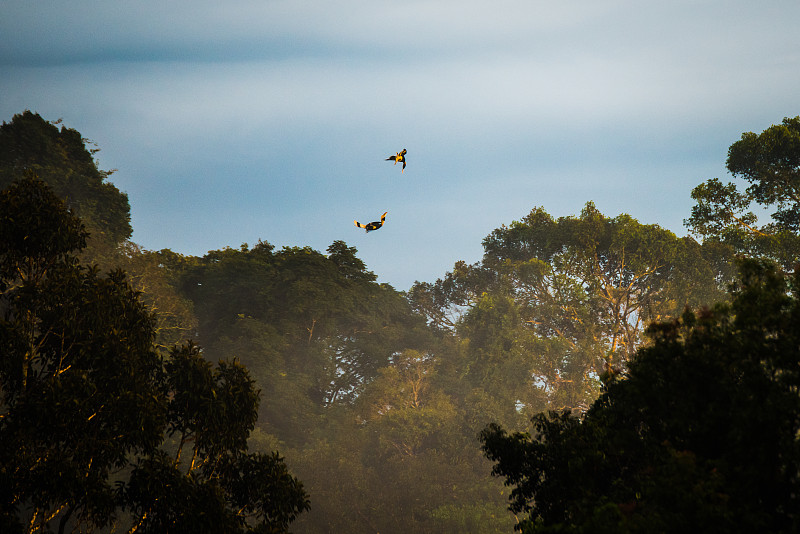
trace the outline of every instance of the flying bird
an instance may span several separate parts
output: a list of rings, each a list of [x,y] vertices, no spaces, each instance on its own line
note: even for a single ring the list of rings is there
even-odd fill
[[[365,228],[367,233],[374,230],[381,228],[385,221],[386,215],[389,212],[385,212],[382,216],[380,221],[371,222],[365,225],[358,222],[358,221],[354,220],[355,225],[360,228]]]
[[[395,166],[398,162],[402,162],[402,166],[401,173],[403,172],[406,166],[406,160],[405,156],[407,152],[405,148],[402,151],[397,153],[397,154],[386,159],[387,162],[391,160],[395,162],[394,164]]]

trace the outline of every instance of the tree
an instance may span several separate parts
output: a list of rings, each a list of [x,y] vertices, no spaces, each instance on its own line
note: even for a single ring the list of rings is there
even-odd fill
[[[514,391],[503,387],[509,394],[508,404],[521,403],[537,411],[545,408],[541,401],[556,407],[585,408],[596,394],[600,377],[607,372],[621,370],[643,341],[642,333],[647,322],[678,315],[684,305],[712,302],[722,294],[721,286],[731,275],[728,250],[720,244],[702,246],[690,238],[680,238],[657,225],[644,225],[625,214],[610,218],[603,215],[589,202],[579,216],[555,219],[538,207],[521,220],[493,231],[483,242],[485,251],[482,262],[471,267],[460,262],[453,271],[434,285],[415,285],[410,294],[413,304],[436,326],[452,324],[459,336],[469,340],[470,372],[478,382],[491,379],[501,363],[516,368],[515,376],[528,378]],[[547,394],[534,399],[528,394],[534,387]]]
[[[116,267],[126,271],[128,281],[134,289],[140,293],[140,299],[145,306],[155,317],[156,346],[160,351],[169,352],[171,347],[197,336],[197,319],[194,314],[191,301],[180,293],[178,289],[179,272],[185,264],[193,262],[193,258],[183,256],[166,249],[157,252],[149,251],[130,241],[125,241],[118,246],[114,263]]]
[[[536,415],[532,433],[508,433],[497,425],[490,425],[482,433],[483,451],[496,463],[493,472],[513,487],[510,508],[515,514],[527,514],[519,528],[525,532],[795,532],[800,526],[800,481],[797,476],[800,468],[800,304],[800,273],[796,274],[789,285],[773,264],[751,260],[741,263],[741,278],[732,291],[732,302],[696,313],[686,310],[681,318],[655,324],[649,329],[655,344],[639,350],[624,376],[612,380],[584,417],[579,419],[567,412]]]
[[[696,234],[708,240],[717,240],[732,245],[740,252],[753,256],[769,257],[790,270],[800,251],[800,116],[793,118],[785,118],[781,124],[769,127],[760,134],[749,132],[742,134],[741,139],[730,146],[726,163],[727,170],[735,177],[743,179],[751,184],[742,193],[732,181],[724,185],[718,178],[709,179],[692,190],[692,198],[697,202],[685,224]],[[770,222],[760,224],[757,216],[751,210],[754,204],[763,209],[774,209]]]
[[[258,411],[258,392],[246,369],[235,362],[221,362],[213,369],[193,344],[175,349],[166,363],[154,348],[154,320],[120,270],[102,276],[96,267],[83,267],[75,255],[84,244],[87,235],[81,223],[51,191],[45,183],[30,176],[0,193],[0,525],[4,532],[73,531],[89,532],[132,517],[131,532],[286,532],[289,523],[309,505],[301,484],[289,474],[280,456],[248,453],[246,443]],[[190,458],[180,456],[185,446],[191,449]]]
[[[289,473],[279,454],[248,453],[247,440],[254,427],[258,413],[258,392],[247,370],[237,362],[219,362],[216,368],[203,358],[195,344],[174,348],[165,368],[167,389],[167,434],[179,438],[172,457],[163,449],[139,460],[134,466],[128,483],[123,486],[123,495],[135,518],[134,527],[137,532],[287,532],[289,523],[310,507],[301,483]]]
[[[86,245],[81,248],[80,256],[83,261],[100,264],[102,270],[124,269],[128,274],[128,280],[137,290],[142,292],[141,298],[149,310],[156,313],[157,344],[161,350],[168,351],[172,344],[182,342],[194,333],[197,323],[188,300],[178,295],[172,275],[175,271],[166,266],[176,255],[170,251],[153,252],[144,250],[131,241],[130,209],[126,195],[118,190],[108,179],[114,171],[100,171],[94,158],[99,149],[88,147],[92,144],[75,130],[46,121],[37,114],[27,111],[13,116],[12,122],[0,124],[0,190],[17,179],[31,174],[47,183],[55,194],[65,202],[70,212],[80,218],[87,231]]]
[[[579,217],[567,217],[554,221],[542,210],[534,210],[524,221],[495,231],[484,242],[486,252],[484,263],[503,276],[515,297],[529,310],[527,319],[533,328],[545,335],[555,334],[577,344],[580,338],[592,337],[602,345],[607,359],[615,358],[624,362],[639,346],[644,325],[651,321],[677,315],[685,304],[695,304],[719,296],[718,273],[708,264],[706,252],[691,239],[682,239],[656,225],[644,225],[625,214],[610,219],[604,216],[589,202]],[[581,336],[575,329],[596,329]]]
[[[0,124],[0,191],[29,172],[33,172],[50,186],[56,195],[65,201],[67,208],[82,221],[90,235],[88,243],[89,250],[88,255],[93,260],[106,259],[113,255],[115,247],[131,236],[130,211],[127,195],[121,192],[106,179],[115,171],[105,171],[98,169],[94,156],[98,150],[87,148],[88,140],[83,138],[79,132],[65,126],[57,129],[56,123],[47,122],[39,114],[28,111],[13,116],[12,122]]]
[[[324,410],[333,406],[351,403],[396,353],[417,343],[415,329],[425,327],[419,317],[413,315],[404,297],[388,285],[375,283],[376,278],[356,256],[356,249],[336,240],[329,248],[327,256],[309,248],[289,247],[276,251],[264,241],[251,248],[244,244],[239,250],[229,248],[212,252],[187,266],[180,275],[182,292],[192,301],[199,320],[199,334],[208,354],[217,357],[235,354],[253,371],[261,388],[274,400],[262,412],[260,421],[270,433],[292,444],[310,439],[310,429],[315,426]]]
[[[158,444],[164,422],[163,395],[156,380],[161,362],[152,349],[152,320],[118,271],[101,278],[96,269],[80,267],[73,253],[85,243],[86,233],[81,224],[43,182],[28,177],[0,193],[0,352],[3,361],[0,370],[0,469],[4,515],[9,522],[24,517],[28,532],[60,521],[60,530],[70,518],[79,524],[103,526],[110,520],[117,503],[111,476],[127,463],[128,455],[144,452]]]
[[[298,466],[315,497],[314,510],[298,520],[298,529],[308,532],[405,533],[441,532],[498,533],[510,529],[511,524],[504,511],[500,485],[487,476],[491,467],[476,446],[477,429],[467,417],[463,404],[456,404],[459,395],[457,377],[442,376],[448,373],[440,351],[425,352],[409,349],[396,354],[389,365],[380,369],[377,377],[368,384],[353,405],[339,406],[326,412],[323,432],[317,433],[317,439],[296,453]]]
[[[464,532],[500,531],[510,523],[504,515],[499,483],[488,478],[489,465],[476,446],[476,434],[486,421],[473,421],[479,406],[464,410],[462,383],[452,363],[460,354],[444,357],[445,350],[459,346],[441,332],[431,332],[402,295],[389,286],[376,283],[376,278],[358,258],[356,249],[336,240],[323,254],[308,248],[288,247],[276,251],[268,243],[224,249],[186,263],[181,286],[194,303],[206,358],[222,358],[235,354],[247,365],[268,400],[261,411],[251,447],[268,449],[278,443],[314,498],[314,509],[298,518],[297,529],[310,532],[421,532],[459,529]]]

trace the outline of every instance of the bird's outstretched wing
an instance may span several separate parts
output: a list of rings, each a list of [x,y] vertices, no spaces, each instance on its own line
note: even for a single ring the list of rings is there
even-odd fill
[[[368,223],[369,224],[362,224],[355,220],[354,219],[354,223],[357,227],[365,229],[367,233],[378,229],[382,227],[385,221],[386,215],[388,211],[381,216],[381,220]]]
[[[403,172],[406,166],[406,160],[405,156],[408,150],[404,149],[393,156],[388,157],[385,161],[394,161],[395,166],[398,162],[402,162],[402,167],[401,172]]]

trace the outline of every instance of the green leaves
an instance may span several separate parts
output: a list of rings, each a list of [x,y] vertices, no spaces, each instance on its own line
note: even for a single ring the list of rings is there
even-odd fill
[[[734,183],[723,184],[715,177],[696,187],[692,192],[692,197],[697,203],[692,209],[691,217],[684,221],[691,231],[707,240],[715,240],[730,245],[738,252],[754,257],[767,257],[790,269],[800,253],[800,126],[800,117],[785,118],[781,125],[773,125],[760,134],[749,132],[743,134],[740,140],[730,146],[726,166],[733,176],[742,178],[751,184],[742,193]],[[774,209],[770,222],[762,223],[750,209],[753,204],[763,209]]]
[[[459,261],[440,281],[416,284],[406,295],[380,283],[348,244],[335,240],[323,254],[308,247],[275,248],[266,242],[209,252],[202,258],[146,251],[130,242],[127,198],[106,182],[80,134],[25,112],[0,128],[0,184],[34,171],[67,203],[63,204],[32,174],[0,196],[0,529],[98,527],[116,519],[139,532],[285,532],[296,518],[304,531],[400,532],[428,531],[499,532],[514,519],[502,513],[504,493],[475,444],[476,432],[492,421],[482,434],[484,451],[513,488],[510,501],[525,530],[547,532],[704,531],[736,529],[739,520],[753,531],[785,527],[795,503],[798,366],[799,308],[780,277],[764,265],[746,264],[730,304],[695,314],[684,310],[726,299],[722,290],[733,277],[732,254],[743,251],[793,264],[800,246],[800,203],[796,199],[798,117],[758,135],[746,133],[728,154],[729,171],[751,184],[744,192],[714,179],[695,188],[691,224],[703,244],[625,215],[605,216],[590,201],[579,215],[555,218],[540,207],[485,237],[483,260],[471,265]],[[89,256],[130,272],[81,267],[75,257],[88,240],[77,214],[92,234]],[[316,501],[311,515],[306,491],[273,448],[280,447],[302,473]],[[753,201],[774,203],[773,223],[760,225],[750,210]],[[178,344],[190,334],[204,345]],[[523,428],[533,414],[527,434],[503,431]],[[560,408],[587,414],[581,420]]]
[[[215,370],[204,358],[196,345],[190,343],[184,346],[174,348],[165,366],[166,379],[169,397],[169,434],[179,433],[181,437],[180,446],[192,441],[194,448],[190,473],[196,465],[215,464],[226,451],[244,451],[247,447],[246,441],[255,424],[258,414],[259,394],[246,369],[236,362],[220,362]]]
[[[6,281],[35,281],[41,279],[48,270],[60,262],[65,262],[85,246],[87,234],[80,220],[69,212],[62,201],[52,194],[48,186],[31,172],[27,172],[25,178],[0,192],[0,242],[3,246],[0,256],[0,276]]]
[[[43,182],[28,177],[0,194],[0,419],[0,526],[18,531],[22,523],[34,529],[52,530],[57,522],[60,530],[102,528],[131,511],[132,528],[141,532],[286,532],[289,522],[309,507],[305,493],[278,456],[248,455],[247,442],[258,415],[258,391],[247,370],[235,361],[223,361],[213,368],[193,344],[175,348],[166,365],[154,348],[155,320],[119,269],[102,276],[97,267],[82,267],[74,256],[85,241],[84,229]],[[177,443],[164,439],[166,431],[179,436]],[[181,461],[184,445],[192,450]],[[242,483],[256,492],[242,492]]]
[[[109,479],[126,463],[129,455],[154,448],[160,441],[164,419],[163,398],[156,382],[160,361],[152,348],[152,319],[118,271],[102,278],[96,269],[79,266],[73,256],[85,241],[83,227],[42,182],[29,178],[13,185],[0,194],[1,223],[0,318],[0,377],[3,413],[0,423],[0,464],[5,476],[11,477],[14,483],[5,503],[29,514],[32,524],[44,525],[60,512],[74,520],[104,526],[110,519],[117,504]]]
[[[86,149],[86,142],[76,130],[62,126],[60,130],[53,124],[46,121],[36,113],[26,111],[14,116],[11,122],[0,125],[0,190],[8,187],[13,181],[21,179],[28,173],[33,173],[49,185],[58,197],[62,199],[71,213],[80,218],[90,234],[89,242],[91,256],[97,258],[109,256],[117,245],[130,237],[132,230],[130,224],[130,209],[127,196],[105,180],[114,171],[102,171],[97,168],[93,155],[96,150]]]
[[[741,139],[733,144],[729,149],[726,165],[729,171],[735,176],[740,176],[752,184],[747,194],[760,204],[783,204],[800,202],[800,117],[784,118],[781,125],[774,125],[757,135],[751,132],[744,133]]]
[[[585,409],[597,393],[601,375],[622,367],[644,342],[643,329],[648,322],[679,315],[684,306],[710,303],[723,297],[722,288],[731,275],[725,248],[704,247],[690,239],[682,239],[657,225],[643,225],[625,213],[613,218],[603,215],[589,202],[580,215],[555,219],[538,207],[521,220],[495,230],[484,240],[485,253],[481,263],[469,267],[462,263],[435,284],[417,284],[408,295],[416,309],[425,314],[433,325],[453,325],[458,336],[468,341],[467,375],[486,386],[502,374],[505,364],[518,370],[518,380],[505,381],[508,407],[526,405],[533,400],[528,392],[537,387],[554,406]],[[546,409],[546,403],[532,409]]]
[[[192,532],[233,532],[252,531],[286,532],[290,522],[310,506],[302,484],[289,473],[281,457],[276,453],[269,455],[247,453],[247,440],[254,427],[258,411],[258,392],[246,369],[236,362],[220,362],[215,368],[204,359],[195,344],[174,348],[164,369],[168,396],[168,433],[179,437],[173,459],[160,452],[140,460],[135,466],[129,483],[122,486],[121,490],[138,518],[140,528],[145,532],[161,532],[165,529]],[[183,448],[188,446],[189,452],[184,455]]]
[[[223,356],[236,347],[242,361],[257,372],[256,376],[262,389],[281,398],[265,407],[262,419],[290,435],[297,426],[297,418],[313,418],[325,407],[352,401],[395,351],[403,349],[408,332],[421,325],[402,296],[391,288],[374,282],[375,277],[356,256],[355,249],[338,240],[329,247],[327,257],[309,248],[285,248],[275,253],[270,250],[227,250],[213,252],[183,272],[182,285],[193,300],[200,322],[200,335],[209,354]]]
[[[485,454],[496,463],[493,471],[513,487],[509,506],[514,512],[529,514],[522,526],[524,532],[681,532],[689,530],[791,532],[797,529],[798,483],[800,421],[798,325],[800,301],[787,291],[786,279],[768,262],[747,261],[741,264],[742,277],[732,293],[732,302],[697,315],[687,310],[681,318],[652,327],[654,345],[640,349],[623,378],[614,379],[581,420],[566,413],[540,414],[533,419],[534,432],[509,434],[497,425],[489,425],[481,435]]]
[[[225,456],[219,468],[220,480],[231,500],[232,507],[240,517],[248,517],[256,531],[271,532],[288,532],[288,527],[302,512],[310,509],[310,503],[303,490],[303,485],[289,473],[283,459],[276,451],[270,454],[257,453]]]
[[[744,212],[750,206],[752,199],[747,195],[738,192],[734,183],[723,184],[715,177],[696,187],[692,192],[691,197],[698,202],[692,209],[692,216],[686,220],[686,224],[691,227],[694,232],[702,236],[712,236],[722,234],[727,227],[739,225],[756,234],[763,234],[756,228],[757,218],[752,212]]]

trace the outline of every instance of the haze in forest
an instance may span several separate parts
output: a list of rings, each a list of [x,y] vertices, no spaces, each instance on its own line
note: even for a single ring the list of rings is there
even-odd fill
[[[457,261],[433,282],[417,282],[404,293],[380,281],[354,245],[336,239],[322,251],[306,246],[275,246],[267,241],[221,248],[199,256],[143,248],[133,240],[129,198],[114,185],[113,174],[98,165],[98,150],[76,129],[25,110],[0,125],[0,480],[4,485],[0,524],[8,532],[35,532],[48,526],[64,531],[186,532],[511,532],[516,528],[650,532],[667,521],[682,530],[706,523],[727,531],[742,524],[747,531],[790,532],[797,528],[798,399],[797,277],[800,164],[800,117],[786,117],[761,132],[744,132],[729,147],[725,165],[733,180],[703,179],[688,192],[694,203],[685,220],[690,237],[624,214],[605,214],[590,200],[574,215],[555,217],[540,205],[509,225],[501,224],[480,241],[484,252],[480,262]],[[754,217],[756,207],[772,214],[767,222]]]

